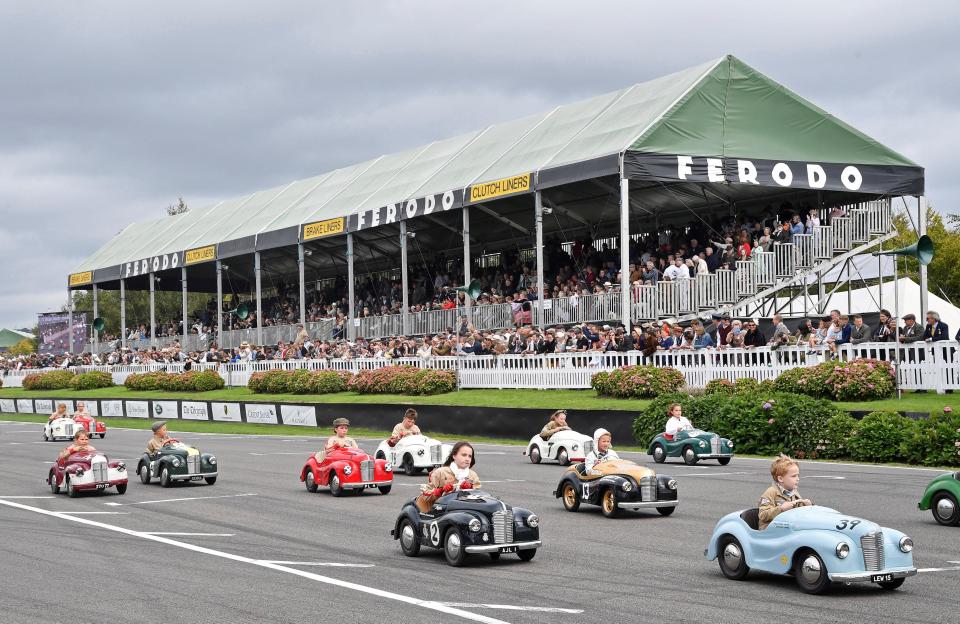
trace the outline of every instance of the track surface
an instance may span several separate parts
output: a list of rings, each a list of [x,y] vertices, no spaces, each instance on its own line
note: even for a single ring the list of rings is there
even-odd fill
[[[310,495],[298,480],[300,466],[323,439],[171,433],[218,456],[221,477],[216,485],[145,486],[133,478],[125,495],[52,496],[42,480],[62,443],[41,443],[39,424],[0,421],[0,622],[231,622],[572,622],[724,622],[817,621],[846,622],[952,622],[960,610],[960,529],[941,527],[915,505],[934,470],[802,462],[802,493],[816,502],[905,531],[916,541],[915,564],[925,570],[892,593],[868,584],[841,587],[821,598],[801,593],[791,578],[752,573],[745,582],[728,581],[702,553],[717,518],[753,504],[769,481],[767,461],[736,458],[730,465],[669,463],[658,470],[678,480],[681,504],[670,518],[646,511],[606,520],[594,506],[569,514],[551,494],[563,469],[551,464],[531,465],[516,446],[477,445],[477,470],[488,492],[539,514],[544,545],[530,564],[507,554],[498,563],[477,555],[465,568],[449,568],[438,551],[427,549],[416,559],[405,558],[389,533],[400,507],[425,478],[397,475],[392,493],[333,498],[325,491]],[[106,439],[92,441],[99,450],[134,465],[149,436],[144,431],[110,429]],[[624,453],[626,457],[654,467],[647,455]],[[361,440],[361,447],[372,453],[378,441]],[[146,536],[156,532],[202,534]],[[351,564],[346,567],[306,564]]]

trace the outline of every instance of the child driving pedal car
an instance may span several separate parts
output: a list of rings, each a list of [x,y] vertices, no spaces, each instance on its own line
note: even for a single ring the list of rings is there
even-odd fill
[[[797,489],[799,484],[799,466],[797,462],[784,454],[780,454],[772,463],[770,470],[775,483],[762,493],[759,503],[759,529],[763,530],[782,512],[802,506],[809,506],[813,503],[808,499],[801,498]]]
[[[402,421],[395,426],[392,431],[391,436],[388,440],[388,445],[393,448],[400,439],[408,435],[420,435],[421,431],[416,424],[417,414],[416,410],[412,408],[408,408],[405,412]]]
[[[556,410],[551,416],[549,422],[541,429],[540,436],[544,441],[548,440],[557,432],[571,429],[566,422],[567,410]]]
[[[450,455],[442,465],[431,472],[428,478],[428,483],[421,486],[421,493],[416,500],[416,504],[419,510],[424,513],[429,512],[433,504],[439,497],[457,490],[467,490],[479,488],[481,484],[477,473],[472,469],[475,464],[475,456],[473,447],[467,441],[460,441],[453,446]]]
[[[594,433],[594,450],[587,454],[584,465],[584,472],[588,475],[602,474],[594,469],[597,464],[606,461],[617,460],[621,459],[612,447],[612,436],[606,429],[598,428]]]

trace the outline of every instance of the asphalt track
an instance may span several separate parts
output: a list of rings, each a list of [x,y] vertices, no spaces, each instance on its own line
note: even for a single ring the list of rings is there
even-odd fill
[[[869,584],[840,587],[822,597],[803,595],[791,578],[753,573],[743,582],[728,581],[702,553],[717,518],[753,504],[769,481],[768,462],[737,457],[725,468],[710,461],[691,467],[675,462],[658,468],[678,479],[681,504],[671,517],[640,511],[611,521],[591,506],[569,514],[551,494],[563,469],[553,464],[530,465],[517,446],[477,445],[477,469],[486,491],[539,514],[544,545],[529,564],[507,554],[498,563],[477,555],[465,568],[449,568],[438,551],[426,549],[418,559],[405,558],[389,534],[398,511],[424,478],[397,475],[392,493],[334,498],[325,491],[310,495],[298,480],[300,466],[321,439],[183,433],[179,437],[219,456],[220,478],[215,486],[186,484],[166,489],[132,480],[126,495],[52,496],[43,481],[49,464],[64,443],[42,443],[39,424],[0,422],[0,623],[225,622],[556,622],[939,622],[956,621],[960,610],[960,529],[941,527],[915,505],[934,470],[802,462],[802,493],[816,502],[902,530],[916,540],[915,563],[923,571],[892,593]],[[92,441],[99,450],[133,464],[147,442],[147,432],[111,429],[105,440]],[[623,456],[654,466],[649,456],[627,453]],[[361,440],[361,447],[372,452],[378,441]]]

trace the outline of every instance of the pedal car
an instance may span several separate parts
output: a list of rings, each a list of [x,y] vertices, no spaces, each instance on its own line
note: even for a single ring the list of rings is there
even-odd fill
[[[381,459],[375,459],[359,448],[336,448],[323,454],[321,461],[317,461],[317,456],[312,453],[301,471],[300,480],[305,483],[307,491],[315,493],[320,486],[329,487],[331,495],[338,497],[348,490],[360,496],[366,488],[377,488],[381,494],[387,495],[392,489],[393,470],[391,462]]]
[[[449,454],[452,448],[451,444],[443,444],[439,441],[423,435],[408,435],[399,439],[392,448],[387,440],[382,441],[375,452],[375,458],[388,461],[409,476],[418,474],[425,469],[431,470],[441,465]]]
[[[562,430],[553,434],[549,440],[545,440],[538,434],[532,437],[524,453],[532,463],[537,464],[544,460],[556,461],[562,466],[566,466],[573,462],[583,462],[588,454],[592,451],[594,442],[591,437],[571,430]]]
[[[85,414],[78,414],[73,416],[73,419],[75,423],[81,426],[89,433],[91,438],[98,435],[100,439],[105,438],[106,432],[106,428],[105,423],[98,421],[93,417]]]
[[[648,452],[657,463],[663,463],[667,457],[683,457],[686,464],[691,465],[702,459],[717,459],[720,465],[728,465],[733,455],[733,442],[714,433],[693,429],[678,432],[672,436],[666,433],[661,433],[654,437],[649,446]]]
[[[582,502],[600,506],[605,517],[616,517],[622,509],[635,510],[654,507],[663,517],[672,514],[679,502],[676,481],[665,475],[658,475],[651,469],[640,466],[629,460],[614,460],[597,463],[594,469],[602,474],[584,475],[584,464],[580,463],[570,467],[564,472],[554,493],[555,497],[561,498],[565,509],[572,512],[578,511]]]
[[[804,592],[816,594],[826,591],[831,582],[873,582],[888,590],[899,588],[907,577],[917,574],[912,557],[913,541],[901,532],[821,506],[794,508],[779,514],[765,530],[759,530],[759,510],[755,508],[729,514],[717,523],[705,553],[708,560],[718,559],[721,571],[729,579],[740,580],[746,577],[751,568],[777,574],[793,574],[798,585]]]
[[[522,561],[531,561],[541,544],[539,533],[539,518],[529,510],[510,506],[482,490],[458,490],[438,498],[429,513],[421,513],[413,500],[405,503],[390,535],[400,541],[401,551],[408,557],[417,557],[422,546],[441,549],[449,566],[462,566],[469,555],[485,553],[497,561],[502,554],[515,553]]]
[[[72,440],[77,429],[78,425],[71,417],[65,417],[47,421],[44,425],[42,435],[43,441],[50,441],[63,440],[67,439]]]
[[[83,491],[103,491],[110,487],[116,487],[117,493],[122,495],[127,491],[128,477],[125,464],[121,461],[111,461],[103,454],[97,451],[84,451],[70,454],[65,458],[57,460],[49,469],[47,481],[53,494],[58,494],[63,488],[71,499]]]
[[[171,443],[164,446],[156,453],[152,455],[145,453],[141,457],[137,470],[142,483],[149,484],[152,480],[157,479],[162,487],[170,487],[175,481],[204,481],[209,485],[213,485],[217,480],[218,472],[216,456],[210,454],[202,453],[197,449],[174,439]]]
[[[960,526],[960,507],[957,506],[960,499],[960,472],[942,474],[928,484],[921,500],[918,504],[918,508],[923,511],[930,509],[934,518],[939,524],[947,526]]]

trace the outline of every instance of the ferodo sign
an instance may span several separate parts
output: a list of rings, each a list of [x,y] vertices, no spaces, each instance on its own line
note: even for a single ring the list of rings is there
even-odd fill
[[[923,169],[917,167],[793,161],[781,161],[751,158],[725,158],[628,152],[624,157],[624,173],[630,179],[708,183],[728,183],[788,188],[886,194],[900,194],[923,193]]]
[[[374,209],[366,210],[350,216],[348,222],[348,230],[353,231],[395,223],[399,221],[451,210],[461,208],[463,204],[463,189],[456,189],[437,194],[388,205]]]
[[[121,276],[124,278],[134,277],[160,271],[177,268],[182,265],[180,252],[177,252],[126,263]]]

